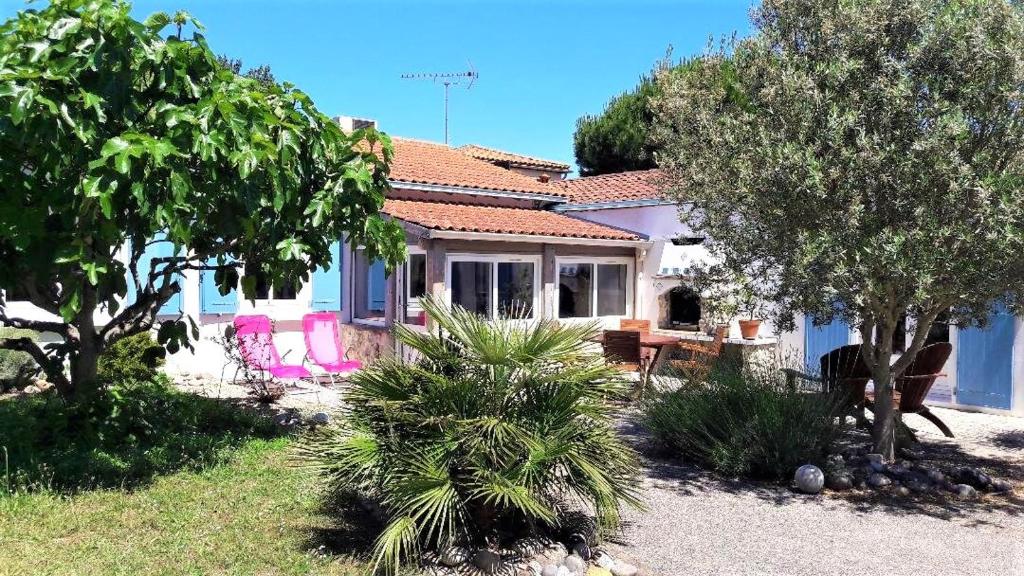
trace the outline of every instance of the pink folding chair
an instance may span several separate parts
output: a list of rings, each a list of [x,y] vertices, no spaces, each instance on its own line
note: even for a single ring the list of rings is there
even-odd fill
[[[336,316],[332,312],[307,313],[303,318],[303,329],[307,351],[307,356],[314,364],[327,373],[333,384],[336,376],[342,378],[354,371],[361,369],[363,365],[359,360],[347,360],[340,338],[340,332]]]
[[[284,365],[273,341],[273,333],[270,319],[264,315],[241,315],[235,317],[234,324],[242,358],[250,368],[269,372],[273,377],[283,379],[291,379],[312,378],[311,372],[305,367],[301,365]]]

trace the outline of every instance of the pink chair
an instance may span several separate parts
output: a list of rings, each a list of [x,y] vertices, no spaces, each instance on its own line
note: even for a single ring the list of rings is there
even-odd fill
[[[347,360],[340,338],[340,332],[336,316],[330,312],[320,312],[303,315],[303,329],[307,351],[307,357],[330,376],[332,383],[335,382],[335,376],[341,377],[362,368],[360,360]]]
[[[305,367],[301,365],[289,365],[283,364],[273,341],[273,333],[270,319],[263,315],[235,316],[234,323],[240,351],[243,359],[249,367],[268,372],[275,378],[290,379],[312,378],[312,373]]]

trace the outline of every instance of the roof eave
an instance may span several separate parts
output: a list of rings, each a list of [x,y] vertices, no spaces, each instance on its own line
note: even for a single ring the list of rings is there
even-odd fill
[[[628,200],[588,203],[573,203],[567,202],[554,207],[553,210],[558,212],[577,211],[585,211],[645,207],[668,205],[675,204],[671,200],[661,199],[642,199],[640,200]]]
[[[653,242],[639,238],[635,239],[620,239],[552,236],[523,234],[499,233],[428,229],[427,238],[512,242],[523,242],[553,244],[615,246],[648,248],[653,246]]]
[[[557,203],[564,203],[568,201],[566,197],[536,193],[489,189],[472,187],[429,184],[397,180],[389,180],[392,188],[400,189],[458,194],[539,201]]]

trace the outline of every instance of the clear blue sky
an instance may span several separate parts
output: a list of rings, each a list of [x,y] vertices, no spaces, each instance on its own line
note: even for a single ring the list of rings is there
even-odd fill
[[[600,112],[609,98],[632,87],[672,46],[674,59],[702,52],[709,38],[748,32],[750,0],[605,1],[521,2],[468,1],[458,2],[360,2],[289,0],[138,0],[133,4],[140,20],[153,11],[186,9],[207,26],[207,38],[215,51],[242,60],[245,68],[268,63],[278,79],[292,82],[311,95],[322,112],[378,119],[381,128],[394,135],[443,141],[443,88],[428,81],[400,80],[402,73],[461,71],[471,61],[481,77],[471,90],[451,89],[450,132],[452,145],[472,143],[573,163],[572,134],[579,115]],[[23,0],[0,0],[0,19],[6,20],[24,6]]]

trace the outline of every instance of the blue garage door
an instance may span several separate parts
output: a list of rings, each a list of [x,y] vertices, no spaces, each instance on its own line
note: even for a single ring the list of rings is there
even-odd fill
[[[826,325],[814,326],[812,317],[806,315],[805,320],[805,362],[808,368],[815,372],[820,369],[820,357],[837,348],[850,343],[850,326],[838,319]]]
[[[1015,327],[1015,317],[1005,310],[998,310],[990,319],[990,323],[983,329],[973,328],[963,329],[958,332],[957,371],[957,401],[962,404],[1003,409],[1011,409],[1013,349]]]

